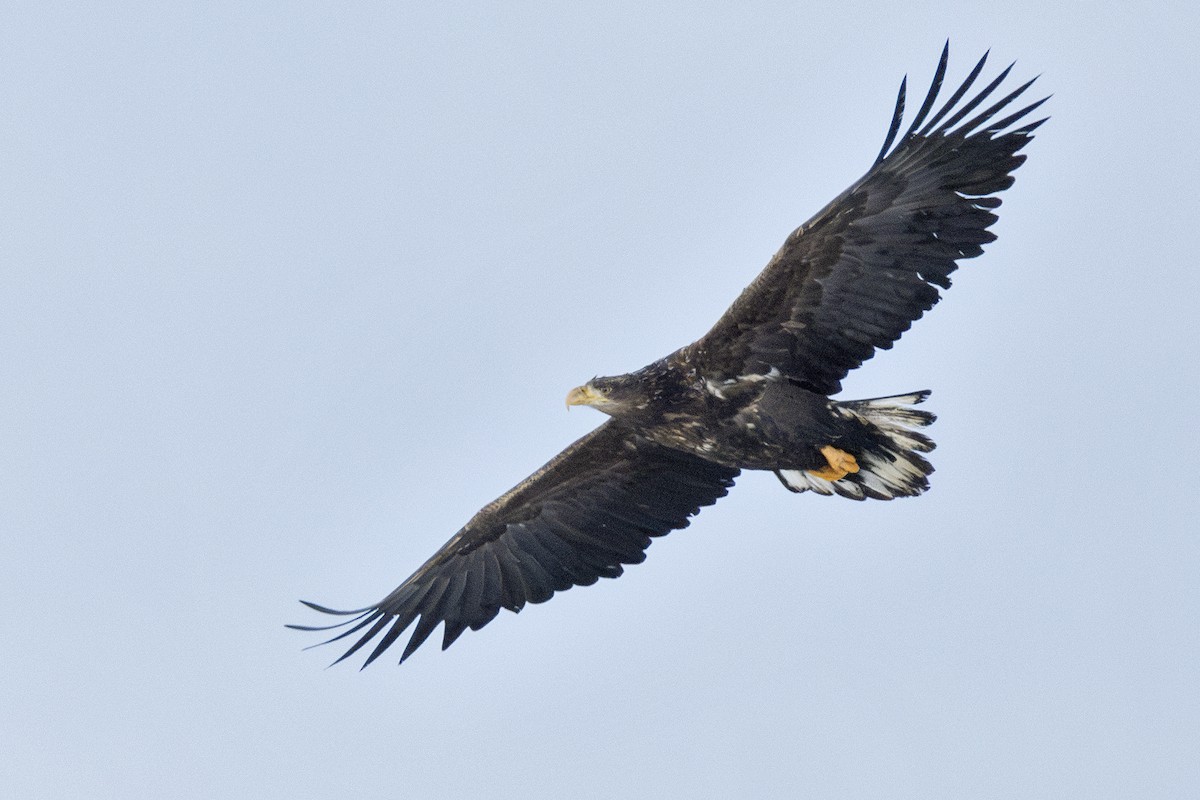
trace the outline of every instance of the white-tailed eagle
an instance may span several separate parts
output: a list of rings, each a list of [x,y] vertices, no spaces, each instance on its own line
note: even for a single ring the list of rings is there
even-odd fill
[[[947,67],[948,47],[943,52],[926,99],[902,135],[906,82],[901,87],[884,146],[866,174],[788,237],[779,251],[712,329],[697,341],[633,373],[594,379],[568,393],[567,403],[593,406],[611,418],[477,514],[422,566],[379,603],[351,612],[305,603],[317,611],[351,617],[330,627],[292,626],[306,631],[349,627],[328,642],[358,635],[340,662],[376,639],[363,667],[380,657],[414,622],[401,662],[443,624],[443,650],[469,628],[477,631],[505,609],[515,612],[564,590],[621,575],[624,565],[642,562],[652,538],[687,526],[691,516],[727,493],[741,469],[772,470],[788,489],[857,499],[913,496],[925,491],[932,468],[923,455],[935,446],[919,429],[934,421],[933,414],[912,407],[929,395],[925,391],[869,400],[832,401],[847,373],[893,342],[939,300],[960,260],[977,256],[990,240],[1000,198],[1026,156],[1018,154],[1045,120],[1027,121],[1044,99],[1010,112],[1009,107],[1034,81],[997,93],[1012,65],[971,95],[988,56],[984,55],[946,102],[934,109]]]

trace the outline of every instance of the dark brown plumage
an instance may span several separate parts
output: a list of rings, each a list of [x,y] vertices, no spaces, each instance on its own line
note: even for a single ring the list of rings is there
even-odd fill
[[[901,136],[906,84],[902,84],[885,144],[867,174],[789,236],[780,250],[713,328],[699,340],[632,374],[593,380],[570,393],[568,403],[591,405],[613,417],[509,492],[484,508],[395,591],[371,607],[343,613],[306,602],[312,609],[352,619],[325,627],[289,626],[305,630],[347,629],[328,641],[359,635],[340,661],[377,639],[363,666],[376,659],[415,622],[402,662],[442,623],[444,649],[469,628],[479,630],[505,608],[515,612],[565,589],[620,575],[624,565],[641,562],[652,538],[686,526],[690,517],[725,494],[741,469],[771,469],[789,489],[865,499],[916,495],[928,487],[930,439],[916,429],[933,422],[933,415],[914,408],[928,392],[859,401],[831,401],[848,372],[894,341],[937,302],[959,260],[980,255],[1000,201],[995,194],[1009,187],[1033,131],[1045,121],[1023,122],[1044,99],[996,119],[1033,81],[1029,81],[983,108],[1009,74],[1011,66],[968,100],[964,100],[984,68],[986,54],[948,101],[933,111],[948,62],[945,49],[924,103]]]

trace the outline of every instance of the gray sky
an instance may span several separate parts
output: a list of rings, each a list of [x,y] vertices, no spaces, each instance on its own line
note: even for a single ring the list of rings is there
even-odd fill
[[[1195,797],[1200,791],[1200,542],[1196,534],[1197,155],[1197,20],[1182,2],[1147,12],[1108,4],[918,4],[903,11],[746,2],[735,11],[670,4],[447,4],[423,15],[383,4],[131,5],[8,3],[0,13],[0,564],[4,680],[0,682],[0,783],[11,797],[666,797]],[[430,643],[407,663],[323,669],[337,654],[282,624],[314,621],[298,597],[350,608],[379,600],[483,505],[601,420],[593,411],[563,412],[564,391],[593,375],[629,371],[701,335],[793,229],[865,170],[881,143],[901,75],[923,92],[947,36],[953,81],[986,49],[1055,96],[984,257],[965,263],[943,305],[847,382],[849,398],[933,388],[934,489],[917,500],[877,503],[788,494],[771,475],[745,475],[729,497],[651,548],[646,564],[469,633],[444,654]]]

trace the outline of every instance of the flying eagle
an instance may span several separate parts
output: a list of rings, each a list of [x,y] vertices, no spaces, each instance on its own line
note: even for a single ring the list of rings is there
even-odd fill
[[[947,66],[947,45],[922,106],[901,136],[907,82],[903,80],[883,147],[865,175],[789,236],[775,256],[706,335],[634,373],[593,379],[569,392],[567,405],[590,405],[611,417],[508,492],[482,509],[407,580],[373,607],[341,612],[303,601],[318,612],[352,617],[336,625],[288,627],[324,631],[349,627],[323,644],[360,634],[339,662],[380,636],[363,667],[375,660],[413,623],[417,622],[399,661],[406,659],[443,623],[443,650],[467,629],[480,630],[504,608],[516,612],[568,588],[622,575],[623,565],[641,563],[652,538],[689,525],[689,517],[726,494],[741,469],[771,470],[790,491],[884,500],[923,493],[933,466],[923,457],[935,444],[918,429],[933,423],[934,415],[913,407],[929,396],[927,391],[867,400],[832,400],[847,373],[893,342],[938,301],[960,259],[976,257],[995,236],[988,230],[1024,156],[1019,153],[1045,119],[1025,121],[1048,97],[1000,118],[1001,112],[1030,87],[1032,79],[975,113],[1006,79],[1013,65],[968,99],[988,57],[984,55],[949,99],[934,111]]]

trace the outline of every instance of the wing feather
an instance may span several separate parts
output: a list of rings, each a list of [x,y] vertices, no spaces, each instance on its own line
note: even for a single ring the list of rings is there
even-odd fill
[[[986,53],[947,101],[933,113],[949,60],[946,46],[925,99],[905,133],[896,140],[905,108],[903,83],[881,155],[863,177],[790,236],[773,259],[704,337],[680,351],[679,358],[715,380],[767,374],[775,369],[798,384],[825,395],[837,393],[846,374],[881,349],[887,349],[940,298],[960,260],[977,256],[996,236],[989,230],[1001,201],[993,195],[1009,187],[1025,156],[1019,154],[1043,119],[1016,127],[1046,100],[1039,100],[999,120],[994,120],[1035,82],[1027,81],[967,120],[1004,83],[1012,68],[1011,64],[972,97],[967,94],[984,68]]]
[[[725,494],[739,471],[653,444],[611,420],[572,445],[516,488],[485,507],[404,583],[375,606],[360,610],[346,622],[320,629],[352,626],[325,643],[361,634],[338,662],[356,653],[383,632],[363,666],[373,662],[416,622],[400,660],[406,659],[443,623],[443,650],[468,629],[477,630],[496,617],[502,607],[518,612],[528,603],[544,602],[560,591],[621,575],[624,564],[641,563],[652,538],[686,526],[690,517]],[[324,614],[348,614],[307,602],[307,606]],[[288,626],[311,631],[315,626]]]

